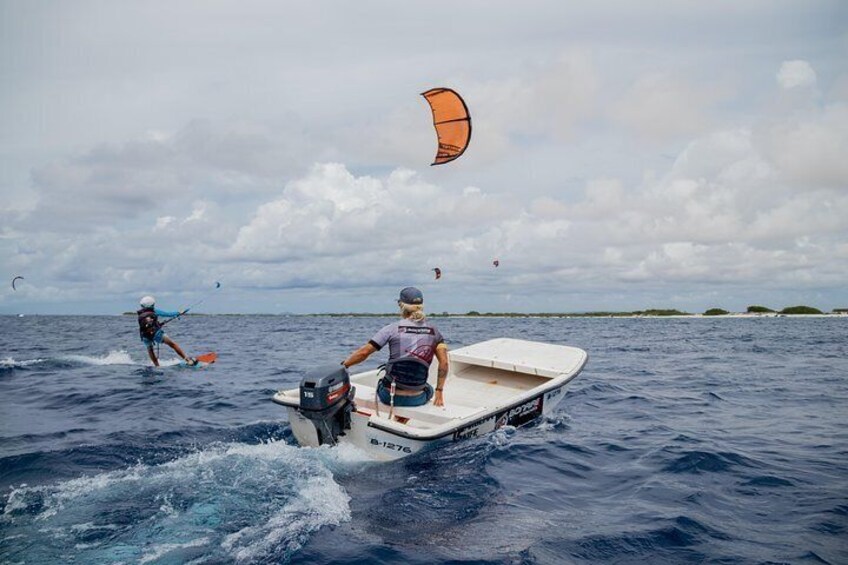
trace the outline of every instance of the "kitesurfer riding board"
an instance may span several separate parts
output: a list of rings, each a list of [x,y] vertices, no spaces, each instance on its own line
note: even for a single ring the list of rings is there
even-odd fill
[[[163,327],[164,323],[160,322],[158,318],[160,317],[173,319],[186,313],[190,310],[188,309],[173,312],[160,310],[155,307],[155,299],[151,296],[144,296],[140,301],[140,308],[137,312],[140,337],[147,348],[148,355],[155,366],[159,367],[159,361],[153,346],[164,343],[170,347],[183,359],[187,366],[195,366],[198,361],[193,358],[186,356],[180,346],[164,333]]]

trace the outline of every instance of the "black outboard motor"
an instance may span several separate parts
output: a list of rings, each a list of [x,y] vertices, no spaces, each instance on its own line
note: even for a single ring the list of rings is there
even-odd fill
[[[317,368],[307,373],[303,378],[300,384],[300,413],[313,423],[317,432],[319,445],[327,444],[336,445],[338,437],[351,427],[351,413],[354,408],[354,397],[355,389],[351,386],[347,369],[341,365],[331,365]]]

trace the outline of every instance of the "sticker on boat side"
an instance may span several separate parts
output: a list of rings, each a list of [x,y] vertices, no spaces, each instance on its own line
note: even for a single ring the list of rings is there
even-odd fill
[[[458,429],[453,435],[453,440],[456,441],[476,437],[492,430],[490,429],[481,431],[486,424],[495,420],[496,416],[492,414],[492,416],[468,426]]]
[[[488,417],[485,419],[460,429],[453,433],[453,439],[455,441],[477,437],[507,425],[517,427],[521,426],[535,419],[541,415],[543,411],[543,398],[541,396],[516,407]]]
[[[408,454],[413,453],[410,447],[397,444],[391,442],[381,441],[374,438],[370,438],[370,444],[374,446],[378,446],[388,450],[400,452]]]
[[[555,389],[545,395],[545,399],[548,400],[560,395],[563,391],[562,387]]]
[[[512,409],[507,414],[506,424],[512,426],[519,427],[533,420],[542,414],[543,399],[541,396],[537,398]]]

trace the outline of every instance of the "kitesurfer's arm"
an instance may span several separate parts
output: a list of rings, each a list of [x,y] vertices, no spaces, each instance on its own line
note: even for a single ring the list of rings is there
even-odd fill
[[[372,354],[378,350],[370,341],[361,347],[353,353],[342,363],[346,368],[360,363],[368,358]]]
[[[437,385],[436,387],[433,401],[435,406],[444,406],[443,391],[449,368],[447,348],[443,341],[442,343],[437,344],[435,354],[438,364],[438,370]]]
[[[181,313],[177,311],[166,311],[158,309],[154,309],[157,316],[161,317],[172,318],[177,316]]]

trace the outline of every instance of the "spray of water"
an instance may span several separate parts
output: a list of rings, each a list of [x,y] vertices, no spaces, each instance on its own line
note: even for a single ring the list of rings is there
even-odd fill
[[[167,556],[169,560],[189,561],[198,555],[215,556],[228,561],[285,560],[298,550],[316,530],[327,525],[337,525],[350,519],[349,497],[333,475],[347,473],[369,464],[366,455],[352,447],[303,449],[279,441],[256,445],[237,443],[215,445],[159,465],[139,464],[133,467],[41,486],[18,485],[6,497],[2,520],[11,561],[24,558],[33,562],[60,561],[72,557],[80,562],[151,561]]]

